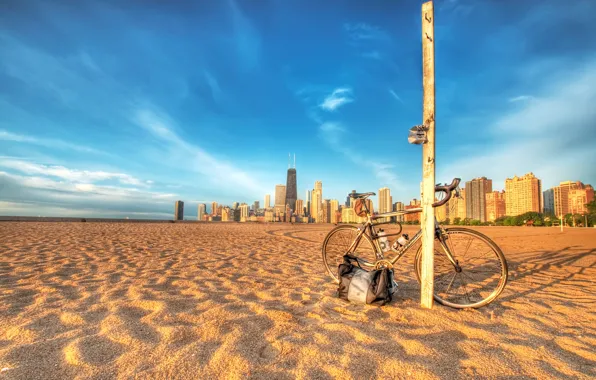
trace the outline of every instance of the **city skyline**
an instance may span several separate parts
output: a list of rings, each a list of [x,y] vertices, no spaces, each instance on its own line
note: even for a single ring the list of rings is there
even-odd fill
[[[348,192],[390,188],[393,199],[407,200],[418,197],[421,174],[421,148],[407,143],[408,128],[421,123],[422,100],[420,3],[373,1],[368,8],[347,0],[342,7],[329,3],[312,4],[282,2],[259,5],[231,0],[212,4],[207,12],[196,6],[97,3],[82,0],[76,8],[59,7],[43,1],[14,2],[6,11],[0,38],[0,79],[3,83],[0,108],[0,214],[156,218],[171,218],[173,202],[181,198],[186,204],[185,215],[197,214],[197,203],[251,203],[273,193],[277,183],[287,186],[286,159],[289,150],[298,156],[297,195],[303,195],[318,179],[326,183],[323,197],[343,203]],[[469,2],[444,0],[435,3],[436,51],[436,181],[492,177],[494,189],[504,189],[507,176],[532,172],[540,176],[543,190],[571,179],[596,184],[595,134],[592,101],[596,96],[596,41],[589,39],[580,43],[576,36],[596,33],[591,17],[596,11],[594,1]],[[308,26],[314,11],[323,27],[316,30]],[[549,28],[536,34],[538,25]]]

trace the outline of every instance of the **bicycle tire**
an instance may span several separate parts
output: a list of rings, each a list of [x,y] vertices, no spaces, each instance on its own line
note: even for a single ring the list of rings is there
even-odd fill
[[[328,273],[333,279],[335,283],[339,284],[339,280],[337,274],[339,260],[334,263],[329,263],[328,245],[333,236],[344,230],[344,231],[351,230],[357,235],[358,229],[356,226],[350,225],[339,225],[331,230],[326,236],[323,242],[322,249],[322,256],[324,264]],[[376,253],[375,247],[371,239],[365,232],[362,237],[370,246],[370,252],[372,255],[372,260],[368,260],[372,262],[376,261],[375,257]],[[342,252],[337,255],[336,259],[341,259],[346,252]],[[357,250],[362,243],[362,239],[358,244]],[[352,253],[358,256],[357,251]],[[351,239],[350,243],[354,241]]]
[[[508,279],[508,267],[506,259],[501,250],[496,243],[487,236],[477,231],[471,229],[459,227],[444,229],[447,234],[449,239],[449,235],[466,234],[481,240],[490,248],[498,260],[500,267],[500,276],[496,288],[487,296],[477,302],[465,304],[451,302],[443,298],[437,294],[437,290],[435,287],[434,300],[445,306],[459,309],[470,308],[479,308],[487,305],[493,301],[501,294],[505,287]],[[415,259],[415,271],[419,284],[421,281],[421,252],[422,246],[420,246],[417,251]],[[466,265],[465,263],[460,263],[463,269]],[[455,259],[458,259],[457,254],[453,253]],[[441,252],[442,256],[446,258],[445,254]],[[435,245],[437,244],[437,240],[435,240]],[[435,259],[435,268],[437,263]],[[434,255],[436,260],[437,254]],[[465,283],[463,285],[465,290]]]

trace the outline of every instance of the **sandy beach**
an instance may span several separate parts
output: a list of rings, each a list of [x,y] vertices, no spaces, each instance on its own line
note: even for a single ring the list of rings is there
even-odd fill
[[[596,372],[596,229],[530,228],[489,227],[477,228],[499,243],[509,263],[510,281],[502,294],[494,303],[477,310],[455,310],[437,304],[431,311],[419,307],[419,288],[413,269],[414,250],[403,259],[397,271],[398,294],[389,305],[379,307],[348,304],[335,296],[336,288],[325,272],[320,253],[321,241],[333,225],[231,224],[1,222],[0,233],[0,379],[99,379],[118,378],[187,379],[260,379],[479,378],[595,378]]]

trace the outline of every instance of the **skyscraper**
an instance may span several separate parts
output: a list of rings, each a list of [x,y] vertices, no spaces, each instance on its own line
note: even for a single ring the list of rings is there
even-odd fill
[[[218,205],[215,201],[211,203],[211,214],[212,216],[216,216],[217,214],[217,209]]]
[[[338,200],[334,199],[330,201],[330,208],[331,218],[330,222],[333,223],[338,223],[338,219],[339,204]]]
[[[254,212],[256,213],[257,211],[260,207],[260,202],[258,201],[254,201],[253,208]]]
[[[305,215],[307,216],[311,216],[311,211],[312,195],[312,191],[310,190],[306,190],[305,207],[306,208]]]
[[[296,202],[296,207],[295,214],[297,214],[299,216],[303,216],[304,214],[304,201],[300,199],[297,199]]]
[[[271,207],[270,202],[270,198],[271,198],[270,194],[266,194],[265,197],[265,202],[264,207],[265,209],[269,209]]]
[[[527,212],[541,212],[542,210],[541,200],[542,200],[541,180],[536,177],[532,172],[530,172],[521,177],[514,176],[513,178],[507,178],[505,182],[506,202],[506,215],[511,216],[515,216],[523,214]]]
[[[175,202],[175,211],[174,220],[183,220],[184,202],[180,200],[179,200]]]
[[[593,186],[590,185],[586,185],[581,188],[570,190],[568,195],[569,201],[569,213],[574,214],[587,214],[588,212],[587,204],[594,200],[595,194]]]
[[[468,218],[482,222],[486,222],[486,193],[492,192],[492,180],[485,177],[480,177],[466,182],[465,188],[467,196],[466,199],[466,213]]]
[[[487,221],[494,221],[497,219],[506,215],[506,193],[503,191],[494,191],[486,194],[486,215]]]
[[[282,213],[286,212],[285,211],[286,199],[286,186],[281,184],[277,184],[275,190],[275,206],[274,204],[275,209]]]
[[[391,203],[392,199],[390,194],[390,190],[388,187],[384,187],[379,189],[378,208],[378,212],[380,213],[384,213],[391,212],[392,210],[392,205]],[[384,221],[388,221],[388,218],[384,218]]]
[[[206,215],[206,205],[203,203],[199,204],[198,205],[198,213],[197,220],[202,221],[204,218],[205,213]]]
[[[555,188],[550,188],[543,192],[543,211],[545,214],[554,215],[555,213],[554,189]]]
[[[322,188],[322,181],[315,181],[315,185],[312,193],[311,212],[313,219],[317,222],[322,222],[323,217],[322,212],[322,203],[323,199]]]
[[[563,216],[569,213],[569,191],[576,189],[584,189],[584,184],[579,181],[564,181],[554,188],[554,203],[555,213],[558,217]]]
[[[290,209],[295,211],[295,205],[297,198],[297,175],[295,165],[295,154],[294,156],[294,167],[289,167],[287,172],[286,193],[286,204],[289,205]]]

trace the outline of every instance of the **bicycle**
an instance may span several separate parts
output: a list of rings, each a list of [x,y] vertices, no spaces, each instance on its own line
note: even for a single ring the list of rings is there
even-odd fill
[[[508,277],[508,268],[506,259],[497,244],[485,235],[477,231],[461,227],[443,228],[435,218],[434,299],[440,304],[455,308],[477,308],[487,305],[498,297],[505,287]],[[372,192],[365,193],[349,193],[363,209],[358,215],[367,219],[359,228],[353,225],[340,225],[332,229],[325,237],[322,248],[323,261],[329,275],[338,283],[337,268],[346,253],[357,257],[358,264],[365,270],[383,267],[392,268],[423,235],[420,229],[411,240],[404,234],[383,251],[380,241],[380,237],[400,235],[403,229],[401,223],[397,222],[400,231],[390,234],[379,234],[375,227],[392,221],[377,222],[379,219],[392,218],[402,215],[421,212],[423,208],[417,208],[372,215],[366,204],[365,199],[376,194]],[[450,185],[436,185],[435,192],[445,193],[445,198],[434,203],[432,207],[439,207],[448,202],[453,191],[458,198],[460,178],[455,178]],[[331,243],[345,233],[354,234],[354,238],[342,239],[349,245],[338,249],[334,263],[330,263]],[[468,253],[474,243],[481,247],[473,247],[472,253],[481,256],[477,267],[472,267],[468,262]],[[421,259],[421,245],[417,251],[414,262],[415,271],[418,282],[420,283]],[[463,236],[468,238],[464,245],[466,250],[461,254],[456,253],[454,241]],[[459,292],[452,298],[448,293],[452,288]],[[479,282],[477,281],[482,274],[492,275]],[[384,254],[395,253],[395,257],[387,259]],[[486,283],[487,290],[480,288],[481,283]],[[443,283],[449,282],[444,291],[441,287]],[[359,247],[360,242],[364,242],[365,247]],[[458,294],[461,290],[465,294]]]

